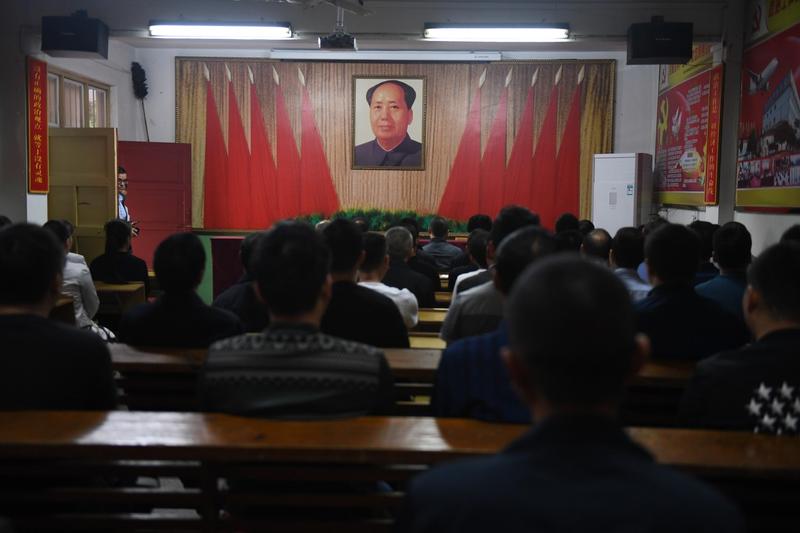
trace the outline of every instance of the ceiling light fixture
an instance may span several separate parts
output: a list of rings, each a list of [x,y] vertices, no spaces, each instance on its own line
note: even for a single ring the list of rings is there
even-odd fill
[[[160,38],[189,39],[219,39],[242,40],[269,40],[288,39],[293,36],[291,26],[288,22],[274,22],[261,24],[245,23],[215,23],[175,22],[158,22],[152,21],[149,26],[150,36]]]
[[[425,39],[440,41],[465,42],[546,42],[563,41],[569,39],[569,25],[557,23],[551,24],[529,24],[525,25],[515,24],[438,24],[430,23],[425,25],[423,35]]]

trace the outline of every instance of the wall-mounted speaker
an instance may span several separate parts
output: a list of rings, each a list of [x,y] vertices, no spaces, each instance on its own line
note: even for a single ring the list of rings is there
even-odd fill
[[[62,57],[108,59],[108,28],[101,20],[79,15],[71,16],[48,16],[42,17],[42,39],[41,50],[51,56]]]
[[[665,23],[662,17],[652,17],[651,22],[632,24],[629,28],[627,36],[627,64],[634,65],[669,64],[685,64],[692,58],[693,28],[692,23]]]

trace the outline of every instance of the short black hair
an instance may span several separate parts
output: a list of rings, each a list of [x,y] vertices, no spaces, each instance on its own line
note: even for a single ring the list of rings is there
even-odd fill
[[[63,270],[65,263],[64,244],[60,243],[52,232],[31,224],[21,223],[7,226],[0,233],[0,305],[19,305],[38,304],[46,297],[54,280]]]
[[[442,217],[436,216],[431,219],[429,226],[430,233],[432,237],[438,238],[442,238],[446,236],[448,232],[448,228],[447,221]]]
[[[528,267],[515,284],[506,307],[510,345],[526,366],[532,386],[551,403],[557,406],[575,406],[588,407],[618,401],[623,392],[625,381],[631,370],[635,331],[634,312],[628,292],[623,284],[609,269],[572,255],[559,254],[538,261]]]
[[[658,216],[653,216],[650,221],[644,224],[641,228],[642,233],[645,238],[651,233],[660,227],[670,223],[662,217]]]
[[[127,243],[130,238],[132,233],[131,226],[128,222],[118,219],[112,219],[106,223],[104,227],[105,235],[105,251],[108,255],[119,251],[121,247]]]
[[[566,212],[559,216],[555,223],[555,232],[559,233],[570,230],[579,230],[579,222],[577,218],[574,214]]]
[[[748,284],[761,295],[771,316],[777,320],[800,321],[800,273],[800,243],[790,241],[776,244],[771,246],[765,250],[754,260],[747,273]]]
[[[253,269],[252,260],[254,252],[260,239],[264,237],[265,233],[264,231],[259,231],[248,234],[242,241],[239,252],[241,264],[247,274],[252,274]]]
[[[391,83],[400,86],[404,93],[404,100],[408,108],[411,109],[416,99],[416,92],[414,88],[407,84],[401,81],[392,79],[383,81],[369,88],[366,93],[366,99],[368,104],[371,105],[372,96],[377,88],[383,85]]]
[[[0,215],[0,228],[2,228],[8,226],[12,224],[12,220],[8,217],[4,215]]]
[[[353,221],[343,218],[337,218],[325,227],[322,232],[323,239],[325,243],[329,248],[331,253],[331,261],[330,270],[335,273],[346,272],[350,271],[355,268],[360,255],[363,250],[363,233]]]
[[[787,229],[782,235],[779,242],[793,241],[800,242],[800,224],[795,224]]]
[[[619,229],[612,240],[611,249],[614,253],[615,263],[619,268],[635,269],[641,264],[644,259],[644,237],[639,229],[632,227],[624,227]]]
[[[554,238],[556,242],[557,250],[561,252],[579,252],[582,244],[583,244],[584,235],[577,229],[569,229],[571,230],[566,230],[556,233]]]
[[[330,269],[330,251],[319,234],[310,226],[302,222],[285,221],[277,224],[258,242],[254,258],[255,276],[259,290],[271,312],[280,315],[295,316],[312,310],[316,304]]]
[[[118,166],[117,173],[120,174],[127,174],[127,173],[124,167],[120,166]]]
[[[714,233],[713,240],[713,254],[715,262],[723,269],[745,269],[750,263],[752,259],[751,253],[752,241],[750,233],[744,225],[738,222],[732,221],[724,224]]]
[[[545,229],[538,226],[526,226],[515,231],[505,239],[497,251],[495,269],[500,290],[507,295],[512,289],[516,280],[528,265],[540,258],[556,252],[556,243],[552,234]]]
[[[363,234],[363,248],[365,252],[365,257],[360,269],[365,272],[372,272],[381,267],[387,254],[387,244],[386,239],[383,234],[376,232],[367,232]]]
[[[578,223],[578,230],[585,236],[590,232],[595,229],[595,227],[592,221],[587,219],[581,219]]]
[[[694,231],[700,240],[700,260],[705,262],[710,261],[713,251],[713,238],[719,226],[706,221],[696,220],[687,225],[689,228]]]
[[[695,233],[686,227],[678,224],[668,224],[660,226],[646,237],[645,244],[645,255],[650,272],[658,276],[662,282],[690,283],[697,271],[700,252],[700,242]]]
[[[482,229],[487,231],[491,231],[492,227],[492,220],[490,216],[485,214],[476,214],[471,216],[468,220],[467,225],[467,232],[470,233],[476,229]]]
[[[177,233],[168,237],[159,243],[154,253],[153,267],[160,287],[166,292],[184,292],[194,290],[199,283],[205,267],[206,253],[200,240],[194,233]]]
[[[493,223],[489,239],[496,248],[502,243],[503,239],[518,229],[527,226],[537,226],[541,223],[539,216],[528,209],[517,205],[510,205],[502,208]]]
[[[583,252],[588,256],[597,258],[607,263],[608,262],[612,239],[610,234],[605,229],[597,228],[585,235],[582,245]]]
[[[353,223],[364,233],[369,232],[369,221],[365,217],[361,216],[357,216],[352,219]]]
[[[69,228],[60,220],[52,219],[46,222],[42,227],[46,230],[50,231],[62,244],[62,245],[66,243],[70,236]]]
[[[469,233],[467,241],[467,249],[468,253],[477,264],[482,268],[487,268],[487,247],[489,235],[489,232],[483,229],[476,229]]]
[[[68,231],[70,238],[74,233],[74,226],[71,221],[70,221],[66,219],[61,219],[60,221],[64,224]]]

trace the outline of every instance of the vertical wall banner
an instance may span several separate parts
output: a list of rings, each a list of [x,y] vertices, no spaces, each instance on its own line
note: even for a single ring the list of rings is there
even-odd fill
[[[28,115],[28,193],[47,194],[49,190],[48,137],[47,86],[47,63],[29,57],[27,61],[28,81],[27,109]]]
[[[800,2],[763,0],[750,3],[749,41],[743,57],[740,116],[738,130],[737,184],[736,203],[737,207],[768,208],[785,208],[800,207],[800,98],[797,87],[800,82]]]
[[[712,205],[717,203],[718,177],[718,161],[721,109],[723,66],[714,60],[715,50],[711,44],[701,44],[693,46],[693,59],[686,65],[664,65],[660,66],[655,167],[656,190],[659,202],[667,204],[690,205]]]

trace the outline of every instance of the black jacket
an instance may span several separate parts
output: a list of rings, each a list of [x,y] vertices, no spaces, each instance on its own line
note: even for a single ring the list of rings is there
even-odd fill
[[[241,321],[246,332],[255,332],[262,331],[269,323],[269,316],[267,307],[258,298],[253,287],[251,278],[245,276],[241,280],[218,295],[212,303],[213,307],[226,310],[236,315]]]
[[[320,329],[323,333],[339,338],[379,347],[405,348],[409,347],[408,333],[398,308],[391,299],[373,290],[360,286],[354,282],[340,281],[332,285],[332,297],[325,314],[322,319]]]
[[[420,308],[428,308],[435,307],[435,291],[431,281],[421,274],[415,271],[407,264],[404,261],[392,259],[390,263],[390,267],[383,279],[382,282],[387,285],[398,288],[405,288],[412,292],[416,297]]]

